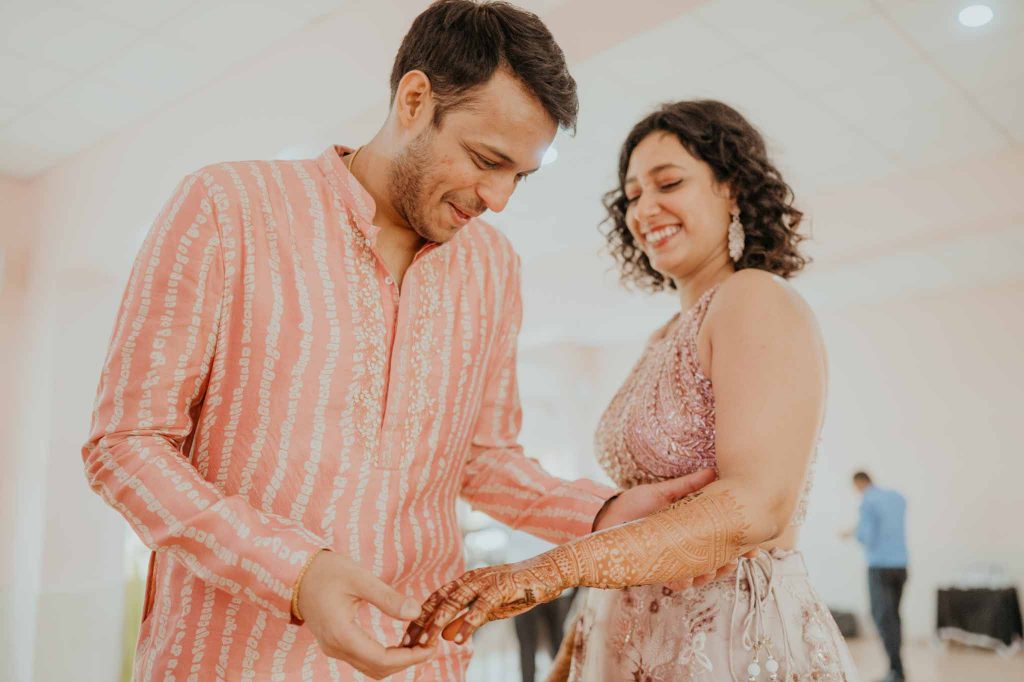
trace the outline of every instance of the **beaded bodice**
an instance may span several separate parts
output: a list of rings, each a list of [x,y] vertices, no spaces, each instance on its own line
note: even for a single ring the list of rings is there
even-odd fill
[[[675,318],[658,334],[651,338],[641,357],[603,414],[596,433],[596,452],[599,463],[614,482],[624,488],[683,476],[703,468],[717,468],[715,444],[715,404],[711,381],[703,372],[698,361],[697,336],[717,287],[707,290],[689,311]],[[809,476],[792,524],[800,524],[804,518],[810,482]]]
[[[688,312],[673,319],[660,334],[652,337],[639,360],[601,418],[596,435],[596,453],[601,466],[617,485],[626,488],[685,475],[702,468],[716,467],[714,397],[710,379],[704,376],[698,362],[696,336],[716,288],[708,290]]]

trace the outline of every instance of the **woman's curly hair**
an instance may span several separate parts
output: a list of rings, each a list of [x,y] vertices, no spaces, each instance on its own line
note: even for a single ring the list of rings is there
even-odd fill
[[[621,282],[653,292],[675,288],[674,281],[655,270],[627,227],[626,210],[625,178],[631,155],[638,144],[650,134],[660,132],[674,135],[693,156],[709,165],[717,182],[727,184],[736,198],[745,234],[745,247],[735,269],[758,268],[788,279],[810,261],[797,250],[804,237],[796,231],[804,214],[792,205],[793,192],[768,158],[763,137],[742,115],[726,104],[709,99],[665,104],[636,124],[625,141],[620,152],[618,172],[619,186],[604,195],[604,204],[609,216],[601,225],[610,225],[605,232],[608,250],[619,264]]]

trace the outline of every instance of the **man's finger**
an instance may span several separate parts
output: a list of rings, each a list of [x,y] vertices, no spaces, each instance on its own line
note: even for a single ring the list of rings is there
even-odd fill
[[[381,677],[392,674],[408,667],[425,662],[435,655],[436,649],[426,648],[385,647],[358,627],[353,627],[336,645],[337,651],[328,653],[348,662],[361,671],[372,675]]]
[[[415,648],[399,647],[387,647],[384,651],[384,656],[381,663],[388,675],[412,666],[421,664],[433,658],[437,651],[436,647],[419,647]]]
[[[397,619],[409,621],[415,619],[420,612],[419,604],[413,599],[404,595],[366,571],[355,571],[352,576],[356,595],[379,609],[387,615]]]
[[[710,484],[716,479],[717,475],[713,469],[701,469],[691,474],[659,483],[660,491],[670,502],[674,502]]]

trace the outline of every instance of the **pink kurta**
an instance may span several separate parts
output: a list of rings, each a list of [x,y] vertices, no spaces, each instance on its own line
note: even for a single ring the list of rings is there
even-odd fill
[[[519,259],[499,232],[481,221],[471,223],[446,245],[427,245],[415,258],[399,291],[375,250],[374,202],[341,161],[342,148],[330,148],[316,160],[230,163],[210,166],[186,178],[158,218],[137,259],[125,293],[99,387],[91,437],[82,451],[89,483],[155,551],[135,663],[136,680],[349,680],[363,676],[322,654],[307,628],[289,623],[292,586],[307,557],[321,546],[343,553],[404,593],[422,598],[463,571],[462,548],[454,510],[457,496],[506,523],[558,543],[586,533],[610,489],[587,481],[568,483],[545,474],[517,445],[520,417],[515,370],[517,333],[521,317]],[[469,652],[444,643],[437,659],[394,679],[462,680]],[[373,636],[394,645],[404,625],[367,608],[363,624]]]

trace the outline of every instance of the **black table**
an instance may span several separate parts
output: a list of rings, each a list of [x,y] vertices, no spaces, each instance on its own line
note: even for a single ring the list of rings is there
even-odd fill
[[[938,590],[936,627],[939,639],[986,647],[1001,651],[1008,651],[1019,646],[1024,636],[1020,606],[1016,589],[1012,588],[998,589],[967,589],[949,588]]]

